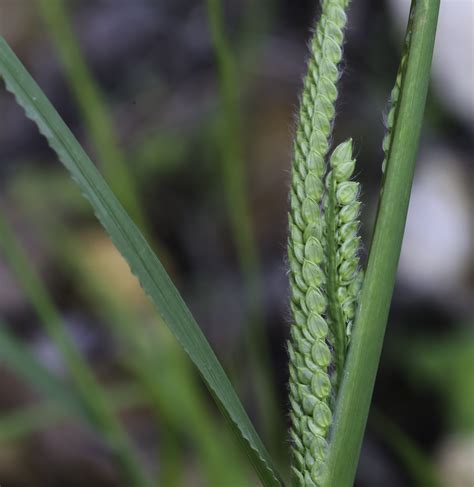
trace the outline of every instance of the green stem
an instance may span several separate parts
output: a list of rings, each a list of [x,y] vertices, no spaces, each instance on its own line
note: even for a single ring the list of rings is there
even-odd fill
[[[48,32],[56,48],[69,86],[74,96],[82,118],[107,180],[119,199],[130,213],[136,224],[148,233],[148,227],[135,180],[129,168],[118,142],[114,127],[101,91],[90,70],[82,53],[76,37],[65,5],[63,0],[36,0],[40,12],[48,28]]]
[[[261,299],[261,285],[254,277],[259,275],[259,258],[247,198],[247,187],[242,153],[241,132],[241,122],[238,108],[239,92],[238,75],[232,52],[225,35],[220,0],[207,0],[207,7],[211,34],[218,70],[220,96],[223,116],[221,122],[220,144],[221,148],[223,179],[231,223],[239,259],[244,275],[254,292],[249,294],[254,300]]]
[[[360,304],[337,403],[330,444],[328,460],[328,473],[324,486],[345,487],[353,484],[369,409],[389,311],[405,224],[429,80],[439,7],[439,0],[419,0],[412,2],[413,14],[413,28],[405,76],[400,95],[399,108],[393,133],[383,194],[380,200],[365,280],[363,285]]]
[[[270,355],[265,334],[263,288],[261,273],[261,264],[247,196],[248,195],[243,154],[241,129],[242,125],[238,106],[240,89],[243,83],[236,68],[235,59],[225,34],[221,0],[207,0],[207,6],[210,30],[218,69],[220,97],[222,106],[220,142],[223,181],[234,240],[241,269],[246,286],[246,294],[250,299],[248,319],[251,325],[251,331],[245,334],[245,344],[255,379],[255,390],[261,418],[266,434],[273,445],[280,443],[279,438],[281,419],[278,395],[274,386]]]

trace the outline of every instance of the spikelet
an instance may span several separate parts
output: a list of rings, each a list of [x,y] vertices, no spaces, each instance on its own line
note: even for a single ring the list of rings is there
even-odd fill
[[[310,57],[300,104],[299,121],[295,138],[295,153],[290,194],[289,237],[288,251],[290,268],[291,306],[293,317],[290,341],[288,345],[290,361],[290,398],[292,427],[290,432],[293,445],[293,459],[292,470],[299,485],[318,486],[324,475],[325,460],[329,430],[332,420],[331,408],[334,403],[334,392],[330,368],[334,362],[329,325],[334,321],[328,311],[327,222],[324,213],[323,198],[325,194],[324,177],[327,171],[325,159],[328,152],[331,127],[335,112],[334,105],[337,95],[336,83],[339,76],[338,64],[342,55],[343,29],[346,23],[345,7],[349,1],[333,0],[323,0],[322,12],[310,46]]]
[[[327,216],[333,214],[333,222],[334,248],[330,250],[335,253],[334,267],[327,271],[333,274],[334,287],[329,289],[330,299],[337,303],[337,308],[333,313],[339,320],[339,334],[341,338],[341,349],[345,355],[346,350],[349,340],[363,277],[360,267],[359,256],[360,242],[359,229],[360,223],[358,219],[361,205],[359,199],[360,187],[359,183],[351,180],[355,167],[355,161],[352,157],[352,139],[342,143],[333,151],[330,161],[331,170],[326,178],[328,191],[333,191],[334,196],[327,199],[333,202],[334,208],[332,212],[326,211]],[[332,257],[328,260],[332,262]]]
[[[401,88],[404,78],[408,55],[410,45],[414,11],[412,3],[412,8],[410,11],[407,30],[405,38],[403,51],[399,67],[397,72],[395,84],[391,92],[388,107],[388,111],[386,123],[386,131],[383,140],[382,146],[384,154],[384,158],[382,164],[382,171],[385,175],[392,139],[392,135],[394,128],[399,103],[399,97],[401,92]]]

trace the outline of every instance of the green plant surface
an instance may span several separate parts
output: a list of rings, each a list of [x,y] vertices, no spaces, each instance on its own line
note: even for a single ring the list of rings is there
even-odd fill
[[[77,410],[69,405],[57,400],[64,392],[68,392],[66,385],[62,384],[54,389],[54,394],[49,393],[54,400],[46,400],[19,408],[12,413],[3,413],[0,417],[0,444],[10,444],[15,441],[20,441],[34,433],[46,430],[57,425],[63,421],[81,419],[84,425],[94,428],[80,410],[80,402],[77,402]],[[106,391],[112,406],[119,412],[146,404],[146,399],[134,384],[122,384]],[[44,380],[37,384],[36,378],[28,377],[21,373],[20,367],[14,361],[7,359],[6,362],[12,371],[22,376],[32,387],[37,388],[40,393],[47,396],[49,388],[44,386]],[[42,366],[38,362],[34,361],[31,365]],[[18,346],[17,342],[13,346]]]
[[[331,171],[327,174],[328,168],[325,159],[328,152],[337,95],[336,83],[339,76],[338,65],[342,57],[343,32],[347,19],[345,11],[348,1],[330,0],[322,2],[322,9],[310,47],[310,56],[301,97],[298,123],[296,131],[290,197],[288,256],[290,271],[291,308],[293,317],[290,340],[288,345],[289,353],[292,459],[292,470],[298,485],[320,486],[325,470],[333,406],[346,350],[346,326],[338,290],[346,292],[357,271],[358,261],[354,255],[358,250],[357,227],[358,208],[356,183],[348,181],[354,169],[355,162],[352,157],[352,144],[349,140],[336,148],[331,158]],[[351,244],[351,253],[340,251],[345,244]],[[347,223],[349,232],[340,232]]]
[[[41,393],[48,397],[54,397],[57,406],[71,414],[79,414],[87,418],[83,405],[76,395],[67,388],[64,382],[55,376],[40,363],[30,350],[17,339],[8,331],[9,325],[0,317],[0,363],[6,366],[24,381],[33,386]],[[1,436],[4,432],[3,428],[0,428]]]
[[[95,378],[93,371],[81,355],[67,329],[59,313],[37,273],[28,260],[6,220],[0,215],[0,247],[10,267],[14,273],[27,298],[35,310],[46,332],[59,350],[78,393],[90,418],[115,456],[128,480],[138,486],[147,486],[148,482],[145,472],[141,466],[138,457],[125,432],[118,417],[114,413],[104,394],[101,386]]]
[[[218,140],[224,193],[226,197],[233,235],[249,301],[248,323],[250,329],[245,330],[245,350],[251,363],[255,381],[254,388],[261,419],[266,435],[272,446],[280,444],[280,435],[282,423],[279,400],[274,385],[275,381],[272,372],[270,355],[265,334],[263,287],[261,275],[261,265],[256,237],[249,207],[243,148],[239,101],[244,80],[240,80],[235,58],[225,32],[223,13],[221,0],[207,0],[207,7],[210,31],[218,70],[219,87],[221,104],[221,115],[218,119]]]
[[[64,1],[60,0],[36,0],[37,7],[48,29],[48,33],[59,56],[67,82],[75,99],[89,136],[96,152],[105,176],[114,192],[130,214],[138,226],[143,230],[147,230],[146,218],[134,177],[128,166],[127,162],[118,142],[114,127],[101,91],[92,74],[81,51]]]
[[[186,460],[183,456],[179,438],[172,429],[162,428],[160,431],[160,448],[158,454],[158,469],[156,485],[163,485],[178,486],[185,485]]]
[[[121,348],[125,365],[134,375],[149,399],[162,432],[170,430],[161,444],[171,440],[172,434],[188,437],[196,446],[200,465],[208,482],[212,485],[238,486],[247,484],[248,480],[243,469],[239,451],[235,446],[227,432],[219,432],[215,417],[209,413],[205,398],[202,393],[198,377],[194,374],[180,349],[167,330],[161,326],[155,326],[153,322],[157,317],[150,318],[124,302],[120,295],[107,285],[108,277],[93,272],[92,265],[86,265],[79,247],[79,237],[58,228],[47,233],[57,236],[50,244],[56,246],[54,254],[58,256],[61,266],[70,276],[75,278],[82,295],[108,327]],[[230,464],[225,460],[230,456],[235,460]],[[165,458],[159,464],[167,464]],[[219,437],[220,442],[214,441]]]
[[[73,284],[87,305],[108,328],[120,351],[120,362],[131,372],[148,397],[161,435],[171,429],[165,441],[160,441],[159,455],[164,454],[163,448],[170,444],[172,433],[188,440],[195,444],[199,468],[210,485],[245,485],[249,483],[245,461],[227,431],[223,432],[215,415],[211,412],[200,381],[176,343],[169,335],[162,323],[156,326],[152,323],[157,317],[149,317],[152,307],[125,294],[109,284],[114,277],[99,263],[103,260],[92,251],[90,238],[86,238],[76,229],[66,229],[53,209],[63,202],[64,185],[66,189],[64,206],[72,198],[87,202],[71,186],[67,173],[61,172],[66,180],[53,172],[53,184],[40,172],[27,177],[25,173],[12,189],[15,207],[23,205],[21,215],[31,232],[37,234],[46,247],[47,253],[55,257],[55,263]],[[114,269],[120,276],[123,272],[126,280],[133,280],[126,263],[119,270],[115,261]],[[94,232],[95,238],[105,241],[106,237]],[[230,454],[234,460],[229,464],[226,460]],[[157,465],[163,465],[168,461],[161,459]],[[138,285],[134,295],[141,292]],[[213,439],[217,437],[221,438],[217,444]],[[38,198],[43,195],[37,202],[32,193]],[[110,251],[115,252],[111,242]]]
[[[324,205],[325,217],[326,258],[327,288],[329,327],[331,334],[330,340],[335,351],[333,381],[337,389],[344,365],[345,357],[350,338],[351,331],[363,278],[358,255],[360,248],[359,223],[358,218],[361,204],[358,198],[360,190],[359,183],[350,180],[355,168],[355,161],[352,155],[352,140],[340,144],[333,152],[330,159],[330,170],[326,178],[327,191]],[[310,254],[306,258],[310,260]]]
[[[248,204],[245,170],[242,151],[240,114],[238,108],[239,95],[240,91],[234,57],[224,32],[223,18],[220,0],[207,0],[207,8],[212,41],[218,69],[220,97],[222,108],[222,116],[219,125],[222,129],[219,139],[221,145],[220,149],[223,180],[232,227],[241,266],[247,281],[249,294],[261,307],[262,292],[260,278],[260,266],[257,246]]]
[[[439,7],[439,0],[417,0],[412,2],[409,25],[410,35],[409,48],[391,135],[383,192],[380,199],[367,267],[356,318],[337,403],[328,455],[328,475],[325,482],[326,486],[343,487],[353,484],[369,409],[389,311],[403,235],[426,99]]]
[[[6,83],[7,89],[14,94],[18,103],[24,108],[25,112],[36,124],[93,207],[98,218],[111,237],[115,245],[124,257],[163,319],[197,367],[225,416],[229,419],[234,431],[242,442],[252,463],[264,485],[278,485],[281,480],[266,449],[246,413],[223,369],[208,342],[158,259],[140,232],[125,211],[89,158],[40,89],[25,69],[3,38],[0,38],[0,73]]]
[[[291,180],[288,251],[290,267],[291,306],[293,317],[289,347],[290,369],[291,438],[293,442],[292,472],[298,485],[348,487],[353,483],[384,334],[403,234],[429,77],[439,4],[413,1],[409,20],[404,52],[391,98],[387,133],[383,142],[385,158],[381,168],[384,172],[378,213],[365,280],[359,264],[359,184],[351,179],[355,167],[350,140],[337,145],[327,163],[337,89],[348,0],[323,0],[321,12],[310,47],[310,56],[302,94],[295,140],[295,154]]]
[[[474,434],[474,382],[472,378],[472,366],[474,362],[474,322],[460,323],[460,331],[447,335],[429,339],[418,337],[412,337],[408,340],[400,341],[399,346],[406,350],[401,364],[407,376],[416,384],[422,383],[425,387],[437,389],[444,404],[448,422],[451,429],[462,434]]]

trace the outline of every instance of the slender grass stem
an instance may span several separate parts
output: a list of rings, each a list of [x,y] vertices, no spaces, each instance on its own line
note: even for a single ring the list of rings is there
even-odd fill
[[[101,91],[90,70],[82,53],[73,29],[64,0],[35,0],[40,12],[48,28],[49,33],[59,56],[67,82],[75,99],[86,128],[106,177],[116,195],[130,213],[138,226],[148,232],[148,225],[137,188],[134,176],[130,170],[118,142],[114,127]]]
[[[240,265],[246,286],[246,294],[249,298],[249,311],[248,316],[251,329],[245,332],[246,351],[252,364],[252,369],[255,379],[255,389],[262,423],[272,445],[281,443],[279,439],[282,421],[278,396],[274,386],[270,355],[265,334],[263,286],[261,275],[261,263],[249,205],[242,142],[242,127],[238,105],[240,88],[245,80],[239,80],[239,73],[236,66],[235,58],[224,31],[222,5],[220,0],[207,0],[207,8],[212,40],[218,69],[220,96],[222,107],[222,116],[221,131],[219,139],[222,159],[222,175],[234,240]]]
[[[40,319],[46,331],[58,348],[82,400],[92,420],[115,455],[131,485],[142,486],[149,485],[144,471],[140,464],[136,454],[119,420],[114,413],[103,392],[102,388],[95,378],[93,372],[76,347],[45,287],[18,243],[8,224],[0,213],[0,246],[28,299],[31,303]]]
[[[238,74],[233,55],[224,32],[223,18],[220,0],[207,0],[207,7],[212,40],[218,69],[220,97],[222,105],[222,118],[220,138],[222,161],[222,175],[232,228],[240,263],[247,282],[251,287],[249,294],[256,301],[261,299],[261,283],[256,278],[260,272],[260,266],[258,252],[247,199],[247,186],[242,151],[240,114],[238,108],[239,91]]]
[[[357,465],[372,395],[394,284],[405,224],[429,80],[439,6],[439,0],[417,0],[412,2],[413,22],[405,75],[402,83],[389,154],[383,193],[381,197],[360,302],[336,407],[328,457],[328,473],[324,486],[343,487],[353,485]]]

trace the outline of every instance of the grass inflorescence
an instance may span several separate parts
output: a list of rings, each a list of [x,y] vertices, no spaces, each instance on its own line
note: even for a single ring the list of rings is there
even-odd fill
[[[365,277],[359,262],[359,184],[352,180],[355,169],[352,140],[343,141],[330,153],[332,126],[334,118],[348,0],[322,0],[322,10],[310,46],[310,56],[302,94],[294,147],[295,154],[291,180],[288,248],[290,271],[292,323],[289,351],[292,458],[292,471],[297,485],[339,487],[353,484],[385,329],[400,251],[425,103],[440,0],[413,0],[403,56],[392,95],[384,141],[383,184]],[[28,117],[34,121],[93,208],[97,217],[131,268],[160,315],[199,371],[251,462],[264,486],[284,485],[282,477],[242,405],[216,356],[155,253],[61,118],[4,40],[0,36],[0,75]],[[110,446],[132,485],[147,485],[149,481],[121,424],[102,389],[63,326],[60,315],[42,288],[40,280],[27,266],[4,224],[2,243],[45,327],[62,352],[76,392],[73,396],[64,391],[63,384],[34,366],[34,361],[6,335],[0,337],[0,347],[10,363],[29,380],[61,397],[64,405],[81,414],[85,413]],[[178,419],[172,400],[189,404],[188,420],[205,424],[194,412],[198,403],[174,392],[170,403],[159,393],[153,370],[161,365],[153,359],[156,349],[143,359],[143,369],[138,373],[159,407]],[[215,460],[216,445],[203,441],[200,448]],[[123,327],[125,342],[130,336],[123,316],[116,328]],[[194,432],[206,439],[210,430],[205,427]],[[159,476],[165,484],[175,476]],[[59,10],[50,19],[60,19]]]
[[[329,165],[326,160],[329,149],[337,95],[336,83],[340,75],[339,66],[342,57],[347,1],[330,0],[322,2],[322,11],[311,43],[307,74],[305,78],[295,142],[295,151],[290,198],[291,210],[289,217],[290,236],[288,245],[293,321],[289,345],[290,369],[291,438],[293,443],[293,474],[301,485],[318,485],[324,477],[326,451],[338,384],[344,364],[344,360],[360,287],[362,274],[359,269],[358,248],[359,184],[350,180],[356,163],[352,156],[352,140],[345,141],[333,151]]]

